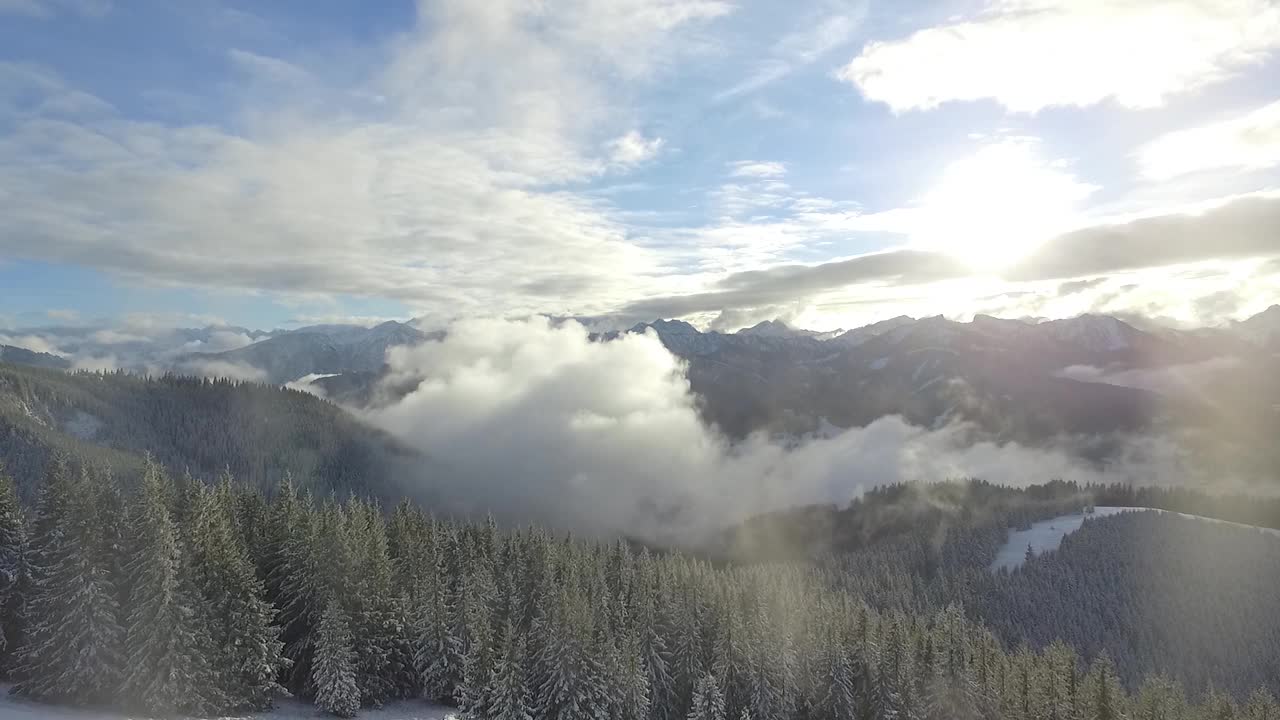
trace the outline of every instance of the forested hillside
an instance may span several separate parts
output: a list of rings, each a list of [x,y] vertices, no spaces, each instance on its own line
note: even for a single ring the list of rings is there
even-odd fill
[[[402,494],[392,483],[407,476],[423,477],[427,460],[385,434],[361,424],[337,406],[306,393],[286,388],[223,380],[170,376],[150,378],[124,373],[70,373],[0,363],[0,454],[26,497],[56,452],[127,475],[137,475],[148,452],[169,468],[209,480],[225,469],[245,482],[270,492],[290,472],[299,485],[327,493],[331,491],[369,493],[388,498]]]
[[[1280,691],[1280,538],[1249,529],[1153,513],[1133,513],[1087,521],[1077,534],[1068,536],[1060,550],[1038,556],[1013,572],[991,572],[992,562],[1012,529],[1073,512],[1099,501],[1167,509],[1270,527],[1280,527],[1280,500],[1213,494],[1187,489],[1084,486],[1058,482],[1018,489],[971,481],[890,486],[873,490],[843,508],[820,506],[760,517],[728,533],[727,556],[739,562],[800,561],[824,569],[834,584],[879,609],[923,614],[952,604],[963,608],[970,619],[987,625],[1007,648],[1042,648],[1060,638],[1091,659],[1105,649],[1115,662],[1122,681],[1135,690],[1144,676],[1159,672],[1178,678],[1195,694],[1211,686],[1241,695],[1261,683]]]
[[[1034,557],[1013,573],[997,573],[990,591],[982,593],[979,610],[996,633],[1011,642],[1026,641],[1037,647],[1062,637],[1089,657],[1106,650],[1115,660],[1123,678],[1136,684],[1143,670],[1157,670],[1182,679],[1193,690],[1212,685],[1238,694],[1264,683],[1277,689],[1280,675],[1280,536],[1150,511],[1085,521],[1083,528],[1065,538],[1059,550]]]
[[[393,698],[420,697],[457,704],[467,717],[647,720],[753,718],[977,719],[1274,718],[1280,709],[1263,690],[1237,700],[1215,692],[1189,698],[1176,681],[1151,677],[1129,693],[1106,654],[1088,664],[1061,642],[1040,651],[1006,651],[997,637],[951,606],[928,612],[878,611],[859,600],[857,579],[805,564],[714,565],[683,555],[554,537],[536,528],[503,533],[491,523],[444,522],[405,502],[388,515],[365,500],[315,500],[286,484],[271,502],[227,477],[215,487],[181,481],[152,464],[134,488],[60,461],[52,463],[28,523],[7,480],[0,484],[0,588],[6,644],[0,667],[19,695],[51,702],[120,707],[154,714],[222,712],[266,707],[285,690],[341,717]]]

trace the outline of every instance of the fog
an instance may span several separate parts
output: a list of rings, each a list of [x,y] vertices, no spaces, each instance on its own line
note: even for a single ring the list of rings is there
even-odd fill
[[[1225,356],[1199,362],[1152,368],[1140,368],[1113,370],[1086,365],[1075,365],[1064,368],[1057,374],[1061,377],[1084,382],[1101,383],[1146,390],[1159,393],[1170,393],[1200,386],[1207,380],[1219,376],[1240,366],[1241,361],[1237,357]]]
[[[867,488],[885,483],[979,477],[998,483],[1020,485],[1051,480],[1161,482],[1178,472],[1179,458],[1173,445],[1150,441],[1128,445],[1123,457],[1106,467],[1089,466],[1067,449],[1040,449],[982,440],[971,426],[955,424],[934,431],[909,425],[897,416],[884,417],[867,426],[798,442],[753,436],[734,444],[701,420],[682,365],[653,334],[627,335],[612,342],[591,342],[583,326],[537,318],[525,321],[473,320],[454,322],[443,340],[390,350],[388,386],[418,383],[406,397],[379,409],[359,411],[370,421],[427,453],[433,460],[421,481],[424,497],[434,498],[443,511],[492,512],[512,519],[537,520],[588,532],[621,532],[653,539],[690,539],[759,511],[816,502],[846,502]]]

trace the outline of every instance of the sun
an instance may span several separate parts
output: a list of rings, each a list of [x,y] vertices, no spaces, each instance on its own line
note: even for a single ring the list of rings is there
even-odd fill
[[[1039,155],[1037,142],[1019,138],[988,145],[969,157],[956,161],[946,168],[921,203],[921,243],[932,249],[956,256],[977,270],[997,270],[1026,256],[1045,240],[1071,227],[1080,203],[1097,188],[1077,180],[1062,163],[1046,163]]]

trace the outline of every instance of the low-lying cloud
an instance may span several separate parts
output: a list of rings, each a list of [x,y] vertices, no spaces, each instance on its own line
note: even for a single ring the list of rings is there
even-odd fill
[[[934,430],[913,426],[895,415],[827,437],[787,443],[758,435],[734,444],[701,420],[682,365],[653,334],[631,334],[609,342],[593,342],[576,322],[553,324],[541,317],[524,321],[470,320],[453,323],[445,339],[389,351],[390,383],[417,382],[416,388],[394,405],[362,412],[369,420],[410,442],[434,459],[426,492],[450,511],[491,512],[524,520],[534,519],[593,532],[625,532],[651,538],[689,538],[757,512],[812,502],[845,502],[869,487],[893,482],[978,477],[1002,484],[1021,485],[1057,478],[1087,482],[1167,482],[1181,472],[1177,447],[1159,442],[1133,443],[1110,466],[1089,465],[1068,448],[1040,449],[982,440],[971,426],[957,424]]]
[[[181,373],[204,377],[219,378],[250,382],[265,383],[268,379],[268,373],[264,370],[245,363],[214,359],[192,359],[179,363],[175,368]]]
[[[1198,362],[1151,368],[1134,368],[1115,370],[1086,365],[1075,365],[1064,368],[1056,374],[1060,377],[1083,382],[1099,383],[1139,389],[1165,394],[1178,392],[1202,386],[1205,381],[1240,366],[1240,358],[1225,356]]]

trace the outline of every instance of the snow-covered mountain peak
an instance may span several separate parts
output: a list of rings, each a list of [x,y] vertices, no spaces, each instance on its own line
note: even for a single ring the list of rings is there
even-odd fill
[[[1078,346],[1091,351],[1099,351],[1114,352],[1132,347],[1134,339],[1141,332],[1126,323],[1112,316],[1085,314],[1074,318],[1050,321],[1040,325],[1060,342]]]

